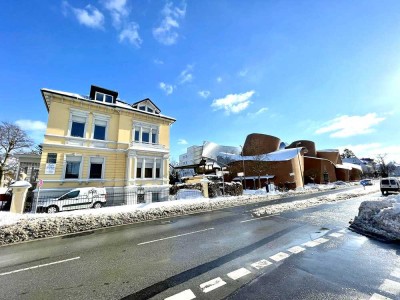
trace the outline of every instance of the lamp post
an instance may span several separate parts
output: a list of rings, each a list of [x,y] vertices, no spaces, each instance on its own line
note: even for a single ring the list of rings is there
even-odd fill
[[[246,181],[245,166],[244,162],[243,147],[240,145],[239,145],[242,151],[241,152],[242,160],[242,164],[244,179],[244,188],[246,191]]]
[[[303,173],[302,170],[300,160],[300,152],[298,148],[301,144],[301,142],[297,142],[299,143],[296,143],[297,152],[299,164],[300,172],[302,183],[302,187],[304,187]]]

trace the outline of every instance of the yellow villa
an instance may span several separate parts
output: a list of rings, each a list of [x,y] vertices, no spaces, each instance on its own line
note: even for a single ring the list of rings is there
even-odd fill
[[[169,172],[169,152],[170,126],[176,120],[161,114],[160,109],[149,99],[130,104],[119,100],[118,92],[91,85],[89,96],[83,96],[78,94],[46,89],[41,90],[48,113],[48,121],[40,164],[39,178],[43,180],[43,185],[40,191],[41,195],[58,194],[80,187],[105,187],[108,195],[124,194],[124,199],[111,200],[131,204],[166,200],[168,196]],[[128,191],[133,192],[126,196]]]

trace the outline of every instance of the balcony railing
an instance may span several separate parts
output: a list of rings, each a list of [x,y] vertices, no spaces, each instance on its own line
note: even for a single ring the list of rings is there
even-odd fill
[[[168,150],[168,149],[165,145],[153,143],[145,142],[138,142],[134,141],[130,143],[130,148],[135,149],[146,149],[163,150]]]

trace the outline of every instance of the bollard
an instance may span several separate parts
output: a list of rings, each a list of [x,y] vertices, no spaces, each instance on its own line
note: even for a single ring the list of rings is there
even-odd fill
[[[32,186],[31,185],[30,183],[26,181],[17,181],[15,182],[9,186],[12,190],[12,199],[11,203],[10,212],[15,213],[23,214],[24,210],[26,197],[28,189]]]

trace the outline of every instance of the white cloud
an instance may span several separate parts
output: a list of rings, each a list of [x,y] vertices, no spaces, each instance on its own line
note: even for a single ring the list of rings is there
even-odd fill
[[[30,138],[31,138],[38,144],[43,142],[43,138],[47,127],[46,123],[45,123],[41,121],[37,121],[22,119],[23,120],[18,120],[14,123],[17,125],[23,130],[27,132]]]
[[[174,90],[174,87],[171,85],[167,84],[163,82],[160,82],[159,87],[168,95],[172,94]]]
[[[179,139],[178,142],[179,145],[186,145],[189,143],[184,139]]]
[[[125,27],[121,32],[119,35],[119,41],[122,42],[125,40],[126,40],[133,45],[137,47],[140,47],[142,40],[139,35],[138,28],[139,30],[139,25],[134,22],[132,22],[125,26]]]
[[[204,98],[208,98],[210,94],[210,91],[206,90],[201,90],[203,91],[199,91],[198,94],[199,96]]]
[[[182,71],[179,76],[179,83],[182,84],[189,82],[191,82],[193,79],[193,74],[191,72],[193,68],[193,66],[192,65],[188,65],[185,70]]]
[[[260,109],[254,113],[248,113],[249,118],[250,117],[254,117],[262,114],[266,112],[267,110],[268,112],[268,108],[264,107]]]
[[[178,20],[179,21],[185,17],[186,11],[186,4],[184,1],[181,7],[174,6],[172,2],[167,2],[164,7],[161,13],[164,17],[159,27],[153,29],[153,35],[156,40],[161,43],[165,45],[171,45],[175,44],[179,36],[176,30],[180,27]]]
[[[215,110],[219,110],[223,109],[228,115],[231,113],[238,113],[242,111],[247,108],[250,104],[251,103],[250,98],[254,95],[255,91],[254,92],[253,90],[248,92],[240,94],[230,94],[224,97],[225,98],[215,99],[211,105],[214,109]]]
[[[222,82],[222,77],[217,77],[216,80],[219,84],[220,83]]]
[[[331,132],[330,137],[339,137],[337,138],[348,137],[358,135],[367,134],[375,131],[373,127],[386,119],[382,117],[377,117],[376,113],[370,113],[363,116],[350,116],[346,115],[338,117],[325,123],[322,128],[315,131],[316,134],[319,134]]]
[[[400,164],[400,146],[398,145],[385,146],[380,143],[369,143],[367,144],[358,144],[354,145],[350,144],[338,147],[339,151],[342,153],[344,149],[349,149],[353,151],[355,155],[359,158],[370,158],[375,159],[378,154],[387,154],[386,158],[387,162],[391,161],[395,161]]]
[[[72,11],[80,24],[85,25],[85,26],[97,29],[102,29],[104,24],[104,16],[98,9],[91,5],[90,4],[85,7],[85,9],[76,8],[71,6],[66,1],[62,3],[65,8],[69,7]]]
[[[243,77],[247,76],[248,73],[248,69],[243,69],[245,70],[242,70],[238,72],[238,76]]]
[[[113,21],[113,25],[116,27],[119,27],[122,21],[121,20],[122,18],[127,16],[129,13],[129,11],[127,7],[127,1],[125,0],[103,0],[102,2],[104,6],[110,13]]]

